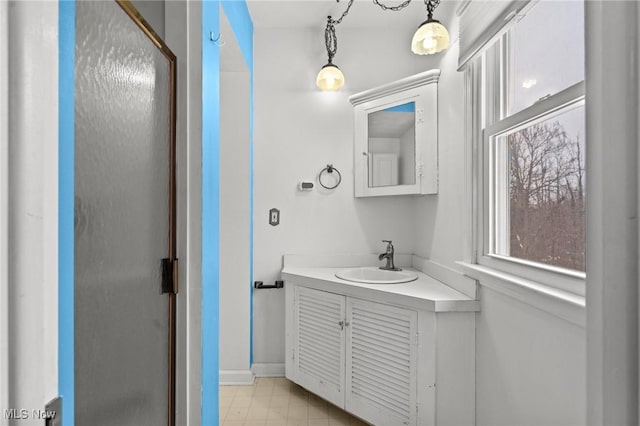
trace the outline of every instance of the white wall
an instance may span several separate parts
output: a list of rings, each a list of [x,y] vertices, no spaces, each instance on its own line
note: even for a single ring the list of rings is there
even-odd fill
[[[248,71],[221,71],[220,76],[220,262],[220,383],[250,383],[252,379],[250,361],[250,212],[250,158],[249,111],[250,99],[249,86],[250,80]],[[230,34],[225,37],[226,43],[221,50],[223,55],[230,44],[235,42]]]
[[[8,365],[9,377],[2,375],[3,389],[8,388],[8,408],[43,409],[46,403],[57,396],[58,379],[58,185],[58,5],[54,2],[11,2],[9,6],[9,114],[8,161],[9,167],[8,278],[9,354]],[[42,420],[31,419],[19,422],[25,425],[42,424]],[[0,423],[5,425],[4,412],[0,416]]]
[[[456,268],[454,262],[462,259],[464,251],[466,216],[469,212],[465,210],[465,186],[464,159],[465,155],[464,130],[464,74],[457,71],[458,49],[457,43],[438,56],[439,63],[435,66],[442,70],[438,83],[438,195],[415,198],[415,207],[417,219],[415,239],[415,254],[421,257],[427,258],[451,268]],[[447,23],[450,30],[452,41],[456,40],[457,29],[455,20],[442,20]]]
[[[353,195],[353,108],[347,99],[351,94],[435,67],[434,59],[414,57],[406,48],[412,34],[395,34],[369,29],[338,30],[339,50],[334,62],[345,72],[346,86],[337,93],[321,93],[315,86],[315,77],[321,66],[327,62],[323,29],[269,29],[257,27],[255,31],[254,76],[255,136],[254,279],[270,284],[279,277],[283,253],[327,254],[338,253],[382,253],[385,247],[381,239],[392,239],[398,254],[415,252],[415,199],[408,197],[355,199]],[[259,363],[284,363],[284,292],[277,290],[256,290],[254,294],[254,362]],[[342,173],[342,183],[333,191],[322,189],[317,182],[317,175],[328,164],[332,164]],[[275,227],[268,224],[268,210],[277,207],[281,212],[281,224]],[[303,180],[316,181],[316,188],[310,192],[297,192],[296,185]],[[358,51],[364,38],[371,41],[371,47]]]
[[[482,286],[480,291],[481,309],[476,321],[476,415],[477,425],[495,426],[500,425],[586,425],[586,370],[585,329]]]

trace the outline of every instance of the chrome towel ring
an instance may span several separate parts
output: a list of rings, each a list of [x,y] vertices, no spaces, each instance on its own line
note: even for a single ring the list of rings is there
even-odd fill
[[[327,189],[331,190],[337,188],[340,184],[342,179],[341,174],[338,169],[334,168],[331,164],[329,164],[319,173],[318,178],[318,180],[321,186]],[[325,173],[329,174],[333,174],[334,172],[337,173],[338,178],[336,183],[332,186],[325,185],[322,180],[323,176]]]

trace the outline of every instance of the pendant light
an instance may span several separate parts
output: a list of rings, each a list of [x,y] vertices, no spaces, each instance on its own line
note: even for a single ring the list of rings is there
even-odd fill
[[[332,62],[337,50],[337,42],[334,25],[339,22],[333,20],[331,16],[328,16],[326,29],[325,30],[325,42],[328,58],[328,63],[322,67],[317,76],[316,80],[316,84],[322,91],[335,91],[341,88],[344,84],[344,76],[341,70]]]
[[[441,0],[424,0],[427,7],[428,16],[427,20],[420,25],[412,38],[411,47],[412,52],[419,55],[433,54],[444,50],[449,47],[449,34],[446,28],[438,21],[433,18],[433,12]]]
[[[423,22],[413,36],[411,44],[412,52],[419,55],[433,54],[449,48],[449,34],[446,28],[438,21],[433,18],[433,13],[441,0],[424,0],[427,10],[427,20]],[[354,0],[349,0],[347,7],[339,19],[335,20],[328,15],[325,31],[325,46],[327,51],[328,61],[321,69],[318,74],[316,80],[317,87],[324,91],[336,91],[344,85],[345,79],[341,70],[332,62],[337,52],[337,39],[334,25],[340,24],[349,11]],[[380,0],[373,0],[374,4],[384,10],[399,11],[408,6],[412,0],[406,0],[395,6],[387,6]]]
[[[449,35],[447,29],[438,21],[433,18],[433,13],[435,9],[439,4],[441,0],[424,0],[427,9],[428,17],[426,21],[422,23],[412,38],[411,47],[412,52],[419,55],[423,55],[436,53],[449,48]],[[388,6],[382,3],[381,0],[374,0],[372,2],[384,10],[399,11],[410,5],[411,0],[406,0],[401,4],[394,6]]]

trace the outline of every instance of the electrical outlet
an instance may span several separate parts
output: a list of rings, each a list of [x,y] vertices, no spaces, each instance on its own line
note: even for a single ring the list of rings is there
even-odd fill
[[[273,226],[277,226],[279,224],[280,218],[280,211],[275,208],[271,208],[269,212],[269,224]]]

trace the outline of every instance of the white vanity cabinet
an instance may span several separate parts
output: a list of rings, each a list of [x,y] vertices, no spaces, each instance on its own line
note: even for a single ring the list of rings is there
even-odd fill
[[[336,405],[371,423],[381,425],[425,425],[434,423],[423,417],[434,414],[423,413],[422,421],[418,423],[417,387],[419,355],[432,358],[434,345],[424,344],[421,350],[417,311],[396,307],[300,286],[293,286],[292,343],[286,370],[288,378]],[[423,330],[425,339],[433,336],[427,330]],[[423,395],[423,398],[433,399],[433,395]],[[433,394],[435,388],[431,387],[429,393]]]
[[[286,366],[287,377],[339,407],[344,407],[345,383],[345,360],[346,354],[344,332],[346,316],[346,301],[344,296],[297,286],[292,289],[292,307],[288,302],[287,309],[293,311],[293,323],[291,328],[293,335],[293,343]]]
[[[474,425],[475,419],[475,314],[479,309],[479,302],[420,272],[416,281],[399,284],[381,285],[348,283],[334,275],[342,269],[325,267],[297,267],[285,265],[281,273],[285,283],[285,370],[287,378],[326,400],[376,426]]]
[[[418,353],[418,312],[348,297],[347,302],[346,353],[346,384],[345,409],[372,423],[382,425],[416,425],[418,417],[417,395]]]

